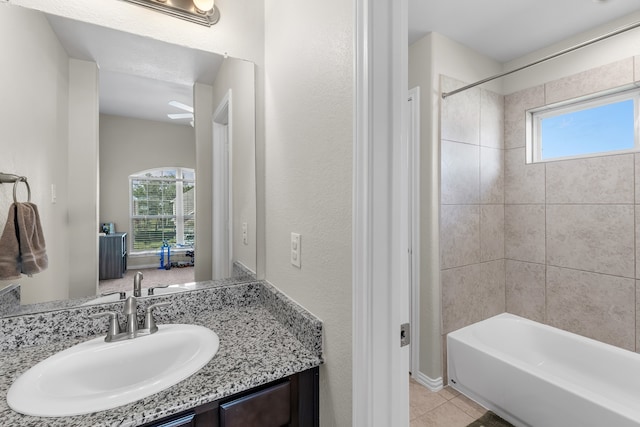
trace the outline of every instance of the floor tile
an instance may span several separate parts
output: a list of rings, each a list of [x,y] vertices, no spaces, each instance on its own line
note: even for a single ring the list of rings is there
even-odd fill
[[[416,382],[410,381],[410,421],[420,416],[445,403],[447,399],[443,397],[438,393],[433,392]]]
[[[475,420],[451,402],[447,402],[411,421],[410,426],[413,427],[466,427]]]
[[[461,394],[451,400],[451,404],[452,403],[474,419],[477,419],[483,416],[487,411],[485,408],[465,396]]]

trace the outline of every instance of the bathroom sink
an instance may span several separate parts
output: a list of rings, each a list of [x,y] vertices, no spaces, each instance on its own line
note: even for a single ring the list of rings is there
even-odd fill
[[[81,343],[54,355],[35,365],[19,377],[11,386],[7,395],[7,403],[13,410],[26,415],[51,417],[79,415],[113,408],[133,402],[163,390],[189,377],[208,363],[218,351],[219,339],[216,333],[202,326],[179,324],[159,325],[156,333],[122,341],[107,343],[102,337]]]

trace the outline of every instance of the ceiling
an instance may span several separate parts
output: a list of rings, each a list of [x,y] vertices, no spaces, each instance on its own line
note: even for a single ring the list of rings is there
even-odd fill
[[[195,81],[212,85],[223,59],[220,55],[191,49],[56,16],[47,16],[52,28],[71,57],[96,62],[100,69],[100,109],[102,113],[189,125],[190,119],[172,121],[167,117],[168,113],[184,112],[167,104],[172,100],[193,106],[192,87]],[[640,0],[409,0],[409,44],[431,32],[437,32],[500,62],[506,62],[598,26],[640,10]]]
[[[70,57],[97,62],[100,70],[100,113],[190,125],[190,119],[170,120],[166,114],[173,113],[185,113],[185,111],[168,105],[168,102],[174,100],[193,107],[193,85],[195,81],[212,85],[224,57],[215,54],[175,45],[86,23],[49,15],[47,18],[53,30]]]
[[[502,63],[522,56],[570,37],[640,10],[640,0],[409,0],[409,43],[411,44],[430,32],[437,32],[495,60]]]

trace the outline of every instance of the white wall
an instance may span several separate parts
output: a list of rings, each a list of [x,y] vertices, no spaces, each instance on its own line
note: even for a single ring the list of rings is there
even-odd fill
[[[262,41],[263,35],[263,5],[261,0],[216,0],[215,4],[220,11],[221,17],[218,23],[210,28],[185,21],[152,11],[146,8],[119,0],[108,1],[100,0],[69,0],[61,1],[39,0],[8,0],[10,3],[81,21],[87,22],[184,46],[246,59],[261,63],[263,51]]]
[[[233,250],[232,259],[241,263],[254,272],[256,271],[256,252],[257,248],[255,236],[256,224],[256,192],[255,188],[256,178],[256,158],[255,145],[256,127],[255,66],[252,62],[228,58],[223,61],[213,85],[213,106],[215,111],[228,91],[232,91],[231,129],[232,139],[232,151],[233,231]],[[247,223],[248,239],[247,244],[243,244],[242,233],[242,223]]]
[[[597,67],[627,58],[640,53],[640,29],[636,28],[625,33],[617,35],[570,53],[503,78],[501,83],[503,94],[508,94]],[[504,64],[503,71],[511,70],[573,46],[615,30],[627,25],[640,21],[640,13],[634,13],[603,26],[591,30]]]
[[[0,3],[0,40],[19,40],[21,43],[3,43],[3,51],[0,57],[0,81],[2,85],[0,111],[0,171],[27,176],[32,192],[32,202],[38,205],[49,258],[49,269],[30,278],[24,276],[18,281],[22,286],[22,302],[29,303],[68,298],[69,266],[68,260],[69,236],[67,232],[67,175],[68,89],[68,57],[51,30],[45,18],[41,14]],[[8,209],[13,200],[13,185],[3,183],[0,187],[0,230],[4,229]],[[57,185],[57,204],[51,204],[50,189],[52,183]],[[25,186],[20,186],[19,201],[26,201]],[[0,281],[0,289],[9,283]]]
[[[160,167],[178,167],[195,168],[195,140],[194,129],[190,126],[100,114],[100,211],[99,222],[114,222],[118,232],[131,232],[129,220],[129,175],[144,170]]]
[[[195,281],[211,280],[212,276],[212,182],[212,158],[213,151],[212,147],[213,133],[212,121],[213,111],[213,87],[202,83],[196,83],[194,87],[194,115],[196,142],[196,180],[197,184],[196,195],[196,228],[197,232],[195,238]]]
[[[352,330],[351,277],[352,171],[354,87],[353,72],[354,9],[350,1],[336,0],[325,2],[272,0],[265,3],[265,65],[266,145],[265,149],[266,187],[266,278],[272,283],[324,321],[324,352],[326,362],[320,370],[320,417],[322,426],[347,426],[351,424],[351,348]],[[290,232],[301,233],[301,269],[290,264]]]
[[[99,209],[98,201],[99,181],[99,139],[98,135],[99,91],[98,66],[93,62],[69,59],[69,117],[68,148],[68,223],[67,232],[70,240],[69,249],[69,298],[75,298],[96,295],[98,283],[98,239],[97,228]]]

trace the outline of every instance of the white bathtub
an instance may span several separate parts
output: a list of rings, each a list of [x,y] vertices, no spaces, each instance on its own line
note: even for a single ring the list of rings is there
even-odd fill
[[[447,335],[447,352],[449,385],[517,426],[546,427],[640,427],[640,354],[625,350],[513,315],[504,313],[453,332]]]

